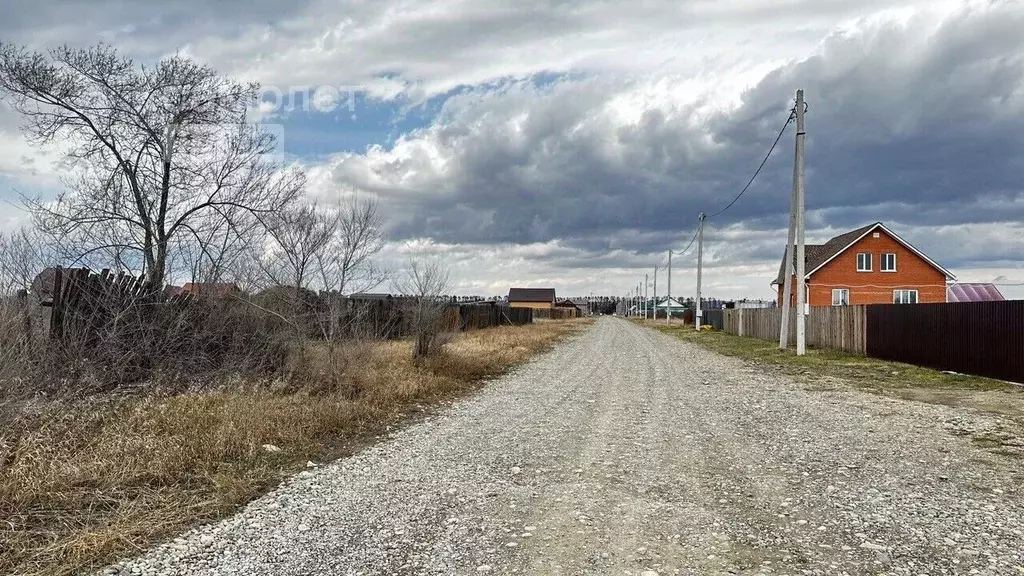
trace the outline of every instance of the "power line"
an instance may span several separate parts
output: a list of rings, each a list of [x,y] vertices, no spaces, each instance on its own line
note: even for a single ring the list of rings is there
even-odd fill
[[[694,232],[694,234],[690,241],[685,248],[681,251],[674,251],[673,249],[673,254],[677,256],[681,256],[685,254],[692,246],[696,239],[699,230],[699,226]],[[664,268],[667,262],[667,259],[662,259],[660,264],[656,267],[660,268]]]
[[[732,201],[722,209],[712,214],[705,217],[705,219],[711,218],[720,215],[732,207],[744,194],[750,187],[765,165],[784,134],[785,130],[795,117],[795,108],[790,110],[790,114],[780,130],[772,145],[754,173],[746,184]],[[684,251],[678,252],[678,256],[682,256],[691,248],[697,237],[699,230],[699,225],[695,230],[693,236]],[[661,268],[665,264],[665,260],[662,260]]]
[[[795,117],[795,108],[794,108],[779,132],[771,147],[758,167],[747,183],[733,200],[727,206],[711,215],[706,218],[713,218],[723,213],[733,206],[748,189],[757,177],[781,139],[786,129]]]

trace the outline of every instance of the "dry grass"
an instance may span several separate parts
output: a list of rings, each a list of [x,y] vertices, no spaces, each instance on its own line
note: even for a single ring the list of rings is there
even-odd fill
[[[223,516],[262,493],[310,460],[325,461],[353,452],[414,411],[417,405],[472,390],[477,381],[497,374],[543,350],[582,323],[574,321],[488,329],[458,335],[440,355],[416,364],[411,359],[411,342],[380,342],[341,346],[332,352],[321,345],[293,360],[290,384],[229,383],[214,392],[156,397],[105,398],[71,404],[44,403],[22,409],[18,421],[0,426],[0,574],[69,574],[101,566],[194,524]],[[279,454],[263,451],[264,443],[281,447]]]

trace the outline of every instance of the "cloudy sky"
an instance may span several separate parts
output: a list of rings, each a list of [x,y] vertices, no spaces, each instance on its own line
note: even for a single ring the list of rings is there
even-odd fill
[[[407,251],[439,251],[449,259],[461,294],[505,293],[510,285],[554,286],[561,294],[622,294],[691,240],[699,211],[714,213],[729,203],[756,168],[787,118],[797,87],[807,92],[807,220],[810,243],[879,219],[966,281],[997,281],[1008,296],[1024,296],[1024,1],[743,0],[319,0],[230,2],[133,0],[104,1],[5,0],[0,39],[42,48],[63,43],[89,45],[101,38],[143,62],[178,52],[209,63],[224,73],[263,83],[262,121],[279,127],[287,157],[306,165],[312,177],[309,195],[325,199],[353,191],[378,196],[389,228],[388,261],[399,262]],[[791,126],[754,185],[732,208],[707,223],[705,293],[723,298],[768,297],[784,244],[793,151]],[[16,198],[18,192],[53,192],[57,186],[54,153],[29,147],[17,132],[18,119],[0,106],[0,199]],[[695,249],[674,259],[673,294],[691,294],[695,286]],[[7,204],[0,206],[0,227],[13,227],[21,216]]]

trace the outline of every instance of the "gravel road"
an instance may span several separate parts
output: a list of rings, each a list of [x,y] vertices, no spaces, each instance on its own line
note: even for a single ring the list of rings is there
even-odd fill
[[[646,576],[672,574],[1024,574],[1024,467],[1021,460],[988,452],[962,434],[965,426],[984,426],[992,416],[944,406],[891,399],[849,389],[816,390],[619,319],[602,318],[588,330],[432,417],[353,457],[300,474],[230,518],[183,535],[107,573],[289,575],[334,574],[625,574]]]

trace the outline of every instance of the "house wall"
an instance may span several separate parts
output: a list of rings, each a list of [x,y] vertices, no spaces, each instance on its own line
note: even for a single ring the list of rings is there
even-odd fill
[[[850,297],[849,305],[893,303],[893,289],[918,289],[918,303],[946,303],[946,276],[882,230],[877,230],[878,239],[871,233],[840,254],[812,275],[808,282],[808,301],[811,306],[828,306],[832,304],[832,288],[848,288]],[[880,272],[881,253],[896,253],[896,272]],[[857,272],[857,253],[868,252],[872,254],[872,272]],[[778,302],[782,301],[783,285],[778,287]],[[795,288],[791,300],[795,304]]]
[[[509,306],[515,308],[549,309],[554,308],[553,303],[549,302],[525,302],[509,301]]]

